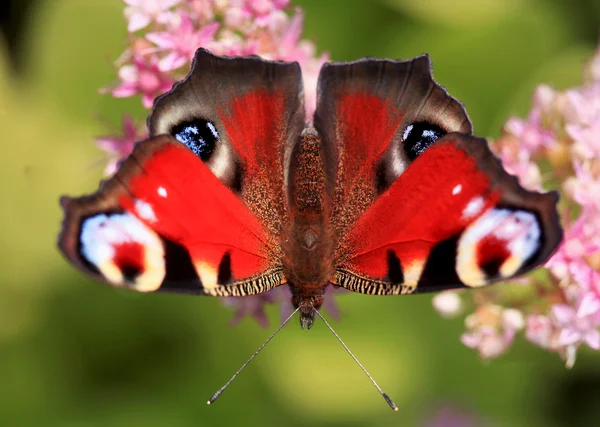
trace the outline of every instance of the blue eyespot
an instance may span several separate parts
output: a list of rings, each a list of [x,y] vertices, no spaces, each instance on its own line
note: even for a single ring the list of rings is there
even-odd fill
[[[213,153],[219,138],[219,134],[215,126],[212,122],[200,118],[183,122],[173,127],[171,133],[176,139],[185,145],[197,156],[204,161],[209,160]]]
[[[402,141],[404,150],[409,159],[413,161],[438,139],[446,134],[446,132],[437,126],[427,122],[418,122],[408,125],[403,133]]]

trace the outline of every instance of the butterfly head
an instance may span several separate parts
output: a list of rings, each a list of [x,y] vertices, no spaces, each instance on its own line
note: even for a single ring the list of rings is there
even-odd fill
[[[310,329],[313,325],[316,312],[321,306],[323,303],[324,295],[320,292],[315,295],[308,296],[294,295],[292,301],[294,306],[298,308],[300,313],[300,324],[302,329]]]

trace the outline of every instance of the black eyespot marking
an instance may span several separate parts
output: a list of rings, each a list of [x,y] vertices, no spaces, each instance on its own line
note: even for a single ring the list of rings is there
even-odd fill
[[[127,264],[120,266],[122,274],[126,282],[135,282],[136,279],[142,272],[139,266],[134,265],[130,264]]]
[[[417,292],[426,292],[440,290],[450,287],[464,287],[456,272],[455,263],[457,255],[457,246],[460,235],[456,235],[435,245],[432,249],[418,283]]]
[[[201,282],[198,276],[189,253],[185,247],[178,244],[163,237],[163,241],[165,245],[165,256],[166,272],[165,279],[158,291],[195,292],[203,288]]]
[[[390,187],[391,183],[387,181],[386,170],[386,166],[385,162],[381,161],[377,164],[375,171],[375,183],[378,195],[384,192]]]
[[[400,261],[396,254],[393,250],[387,250],[388,260],[388,274],[390,282],[396,284],[400,284],[404,283],[404,277]]]
[[[237,162],[234,164],[233,177],[229,186],[235,193],[241,193],[243,184],[244,173],[242,165]]]
[[[209,160],[215,150],[219,137],[218,131],[212,122],[200,118],[189,121],[182,122],[172,128],[171,133],[175,138],[184,144],[202,160],[205,161]]]
[[[480,265],[481,270],[485,273],[487,278],[494,278],[498,276],[501,267],[505,259],[498,257],[491,258],[493,259],[488,260],[482,265]]]
[[[229,251],[223,257],[219,265],[217,279],[217,284],[224,285],[230,283],[232,280],[231,259]]]
[[[404,131],[402,139],[404,151],[410,160],[413,161],[438,139],[446,134],[446,132],[436,125],[426,122],[418,122],[409,125]]]

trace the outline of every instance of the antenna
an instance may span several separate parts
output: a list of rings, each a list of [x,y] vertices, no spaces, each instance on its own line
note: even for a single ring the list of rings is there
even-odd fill
[[[320,313],[317,309],[313,309],[316,313],[323,321],[329,329],[348,353],[358,365],[366,375],[382,396],[393,411],[398,411],[398,408],[391,398],[382,390],[369,373],[360,362],[353,354],[343,341],[326,320]]]
[[[239,369],[221,388],[214,393],[207,403],[209,405],[215,402],[218,398],[226,389],[230,384],[241,372],[245,368],[262,350],[289,321],[296,313],[299,309],[298,307],[291,315],[286,318],[283,322],[272,334],[258,349]]]

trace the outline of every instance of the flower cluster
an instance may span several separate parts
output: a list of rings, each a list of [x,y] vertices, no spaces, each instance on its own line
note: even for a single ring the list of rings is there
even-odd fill
[[[170,90],[174,82],[182,79],[189,71],[196,50],[202,46],[215,54],[228,56],[247,55],[257,55],[269,59],[299,62],[303,76],[307,117],[312,117],[316,104],[316,84],[320,68],[328,59],[327,53],[317,56],[314,44],[302,39],[303,17],[300,9],[290,7],[289,0],[123,0],[129,35],[129,46],[116,62],[119,82],[111,88],[100,89],[100,93],[108,93],[117,98],[140,96],[142,104],[146,109],[150,109],[156,97]],[[147,138],[148,132],[142,121],[138,125],[131,116],[124,116],[120,135],[96,137],[97,146],[108,154],[109,160],[105,173],[110,174],[114,172],[119,161],[131,152],[135,142]],[[262,325],[266,325],[265,304],[282,302],[282,316],[290,311],[288,290],[281,288],[261,295],[239,298],[228,298],[225,303],[236,310],[233,323],[248,315],[252,316]],[[330,295],[325,306],[335,317],[336,310]]]
[[[581,86],[564,91],[556,91],[545,85],[538,86],[533,98],[533,108],[526,119],[512,118],[506,123],[503,136],[492,146],[508,171],[518,177],[522,185],[531,189],[560,186],[562,199],[559,206],[566,237],[557,252],[547,263],[548,279],[541,281],[534,275],[521,282],[522,289],[507,293],[499,291],[494,287],[472,293],[476,311],[465,319],[467,331],[461,338],[464,344],[477,350],[482,358],[493,358],[503,354],[511,344],[517,331],[523,328],[525,337],[532,343],[561,355],[569,367],[573,365],[578,348],[584,345],[600,351],[600,53],[600,49],[585,71],[585,81]],[[462,307],[454,293],[450,298],[444,294],[434,297],[434,306],[445,316],[457,313]]]
[[[125,0],[126,5],[124,13],[128,21],[129,45],[117,61],[119,83],[113,87],[101,89],[100,93],[109,93],[116,98],[140,96],[144,108],[150,109],[155,98],[171,89],[173,83],[183,78],[189,71],[194,54],[198,48],[203,47],[218,55],[258,55],[264,58],[300,62],[303,74],[307,115],[312,116],[316,102],[316,85],[319,69],[328,59],[327,55],[316,56],[314,43],[302,39],[303,15],[300,9],[288,10],[290,0]],[[143,138],[145,130],[144,126],[134,127],[129,117],[123,121],[123,136],[103,137],[98,140],[100,148],[107,152],[111,158],[107,172],[112,172],[117,161],[129,153],[132,146],[132,137]]]

